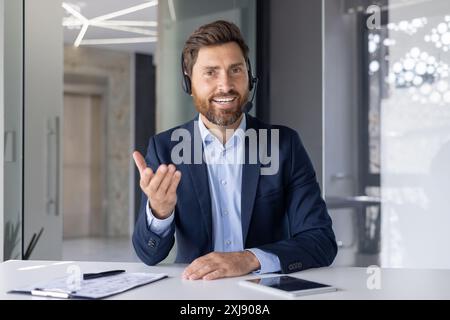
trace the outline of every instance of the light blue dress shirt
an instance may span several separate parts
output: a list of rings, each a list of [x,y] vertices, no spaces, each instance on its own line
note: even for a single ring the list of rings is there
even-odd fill
[[[225,146],[208,130],[199,116],[198,124],[204,148],[204,158],[207,165],[210,191],[211,195],[213,235],[214,239],[214,251],[221,252],[234,252],[244,250],[241,219],[241,197],[242,175],[242,166],[244,154],[244,135],[246,127],[246,117],[244,115],[238,128],[228,140]],[[279,258],[274,254],[255,248],[245,249],[250,251],[256,256],[262,268],[254,273],[263,273],[276,272],[281,270]],[[167,218],[163,220],[155,218],[151,211],[150,207],[147,202],[147,219],[151,231],[161,236],[166,236],[170,230],[170,226],[174,219],[173,213]]]

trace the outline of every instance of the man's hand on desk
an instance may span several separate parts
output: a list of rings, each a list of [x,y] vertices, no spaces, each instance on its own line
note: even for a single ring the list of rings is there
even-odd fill
[[[146,195],[149,201],[153,215],[159,219],[167,219],[174,210],[177,200],[176,190],[181,179],[181,172],[176,170],[175,166],[173,164],[167,165],[163,164],[158,167],[156,173],[153,173],[152,169],[148,167],[143,156],[139,152],[135,151],[133,154],[133,158],[140,173],[140,186],[142,190]]]
[[[233,277],[247,274],[260,268],[260,263],[254,254],[249,251],[243,251],[239,252],[213,252],[196,259],[186,268],[182,275],[183,279],[195,280],[199,279],[210,280],[227,277]]]

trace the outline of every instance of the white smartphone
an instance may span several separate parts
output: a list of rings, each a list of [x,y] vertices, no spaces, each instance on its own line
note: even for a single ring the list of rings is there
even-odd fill
[[[294,297],[304,295],[313,294],[336,291],[337,289],[332,286],[289,276],[282,275],[284,276],[279,276],[244,280],[240,281],[239,284],[245,286],[265,291],[269,293],[278,294],[288,297]]]

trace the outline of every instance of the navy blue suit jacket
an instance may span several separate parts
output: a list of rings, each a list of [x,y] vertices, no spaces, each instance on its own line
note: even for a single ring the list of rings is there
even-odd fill
[[[243,164],[242,177],[241,217],[244,248],[257,248],[277,255],[280,261],[283,274],[315,267],[329,266],[333,261],[338,251],[332,227],[332,223],[318,185],[313,167],[297,133],[288,127],[266,124],[247,114],[247,128],[272,130],[279,129],[279,171],[273,175],[260,175],[261,163],[251,164],[247,162]],[[140,210],[133,236],[133,244],[137,254],[144,263],[154,265],[166,258],[174,243],[175,232],[177,241],[177,252],[176,263],[189,263],[201,256],[213,251],[212,216],[207,166],[203,161],[202,164],[180,164],[176,167],[183,174],[177,190],[177,201],[174,220],[168,235],[161,237],[149,230],[146,215],[146,207],[147,197],[143,192]],[[196,129],[196,137],[202,141],[195,119],[180,126],[158,134],[150,138],[146,159],[147,165],[155,172],[160,164],[171,164],[171,150],[180,141],[171,141],[172,132],[178,128],[187,129],[193,138]],[[246,138],[246,155],[248,156],[249,144]],[[195,146],[192,142],[192,155]]]

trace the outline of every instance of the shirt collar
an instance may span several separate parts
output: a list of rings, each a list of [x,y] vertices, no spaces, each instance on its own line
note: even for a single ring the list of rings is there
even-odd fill
[[[209,130],[205,125],[202,120],[202,119],[199,113],[198,120],[198,124],[201,137],[204,144],[207,145],[215,139],[218,141],[218,140]],[[238,139],[241,138],[241,135],[237,134],[237,129],[241,129],[244,133],[246,129],[246,116],[244,113],[239,126],[236,130],[233,135],[229,140],[227,144],[232,141],[237,137]]]

